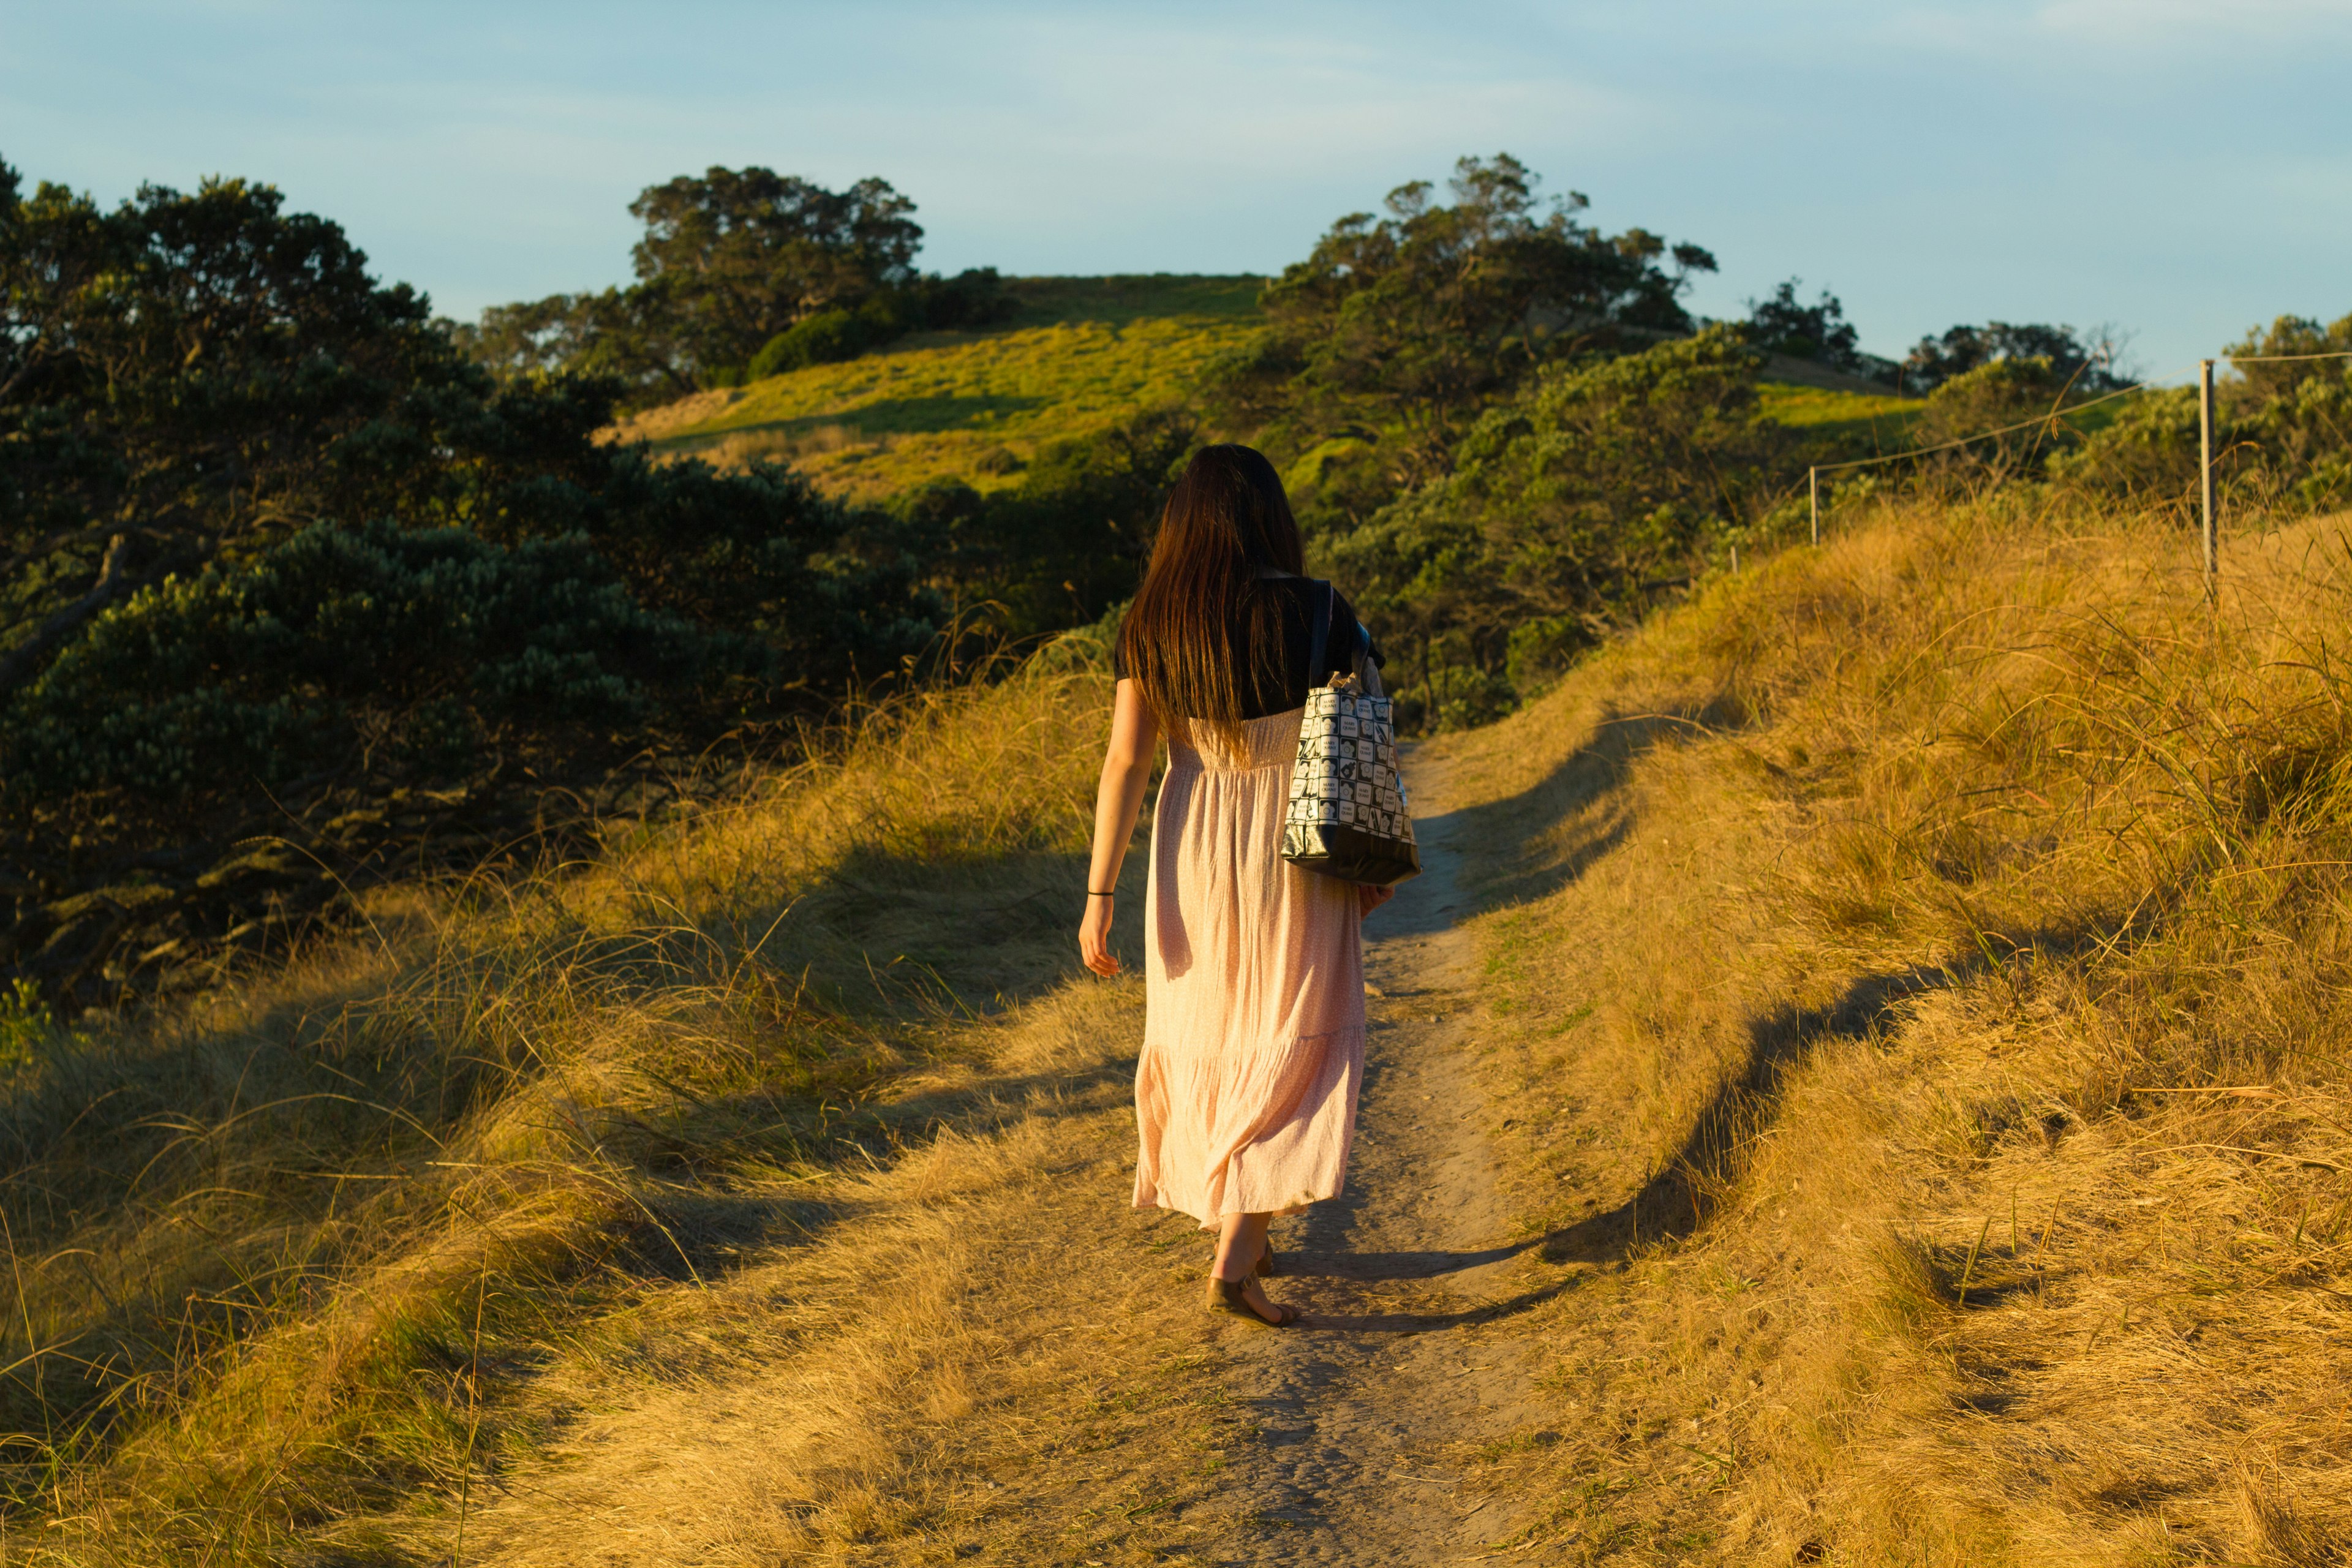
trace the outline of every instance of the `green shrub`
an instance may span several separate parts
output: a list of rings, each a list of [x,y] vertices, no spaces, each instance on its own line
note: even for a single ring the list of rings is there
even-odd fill
[[[2071,486],[2152,500],[2179,500],[2189,496],[2197,481],[2200,436],[2198,391],[2194,386],[2151,390],[2125,400],[2114,419],[2074,449],[2053,456],[2049,467],[2053,479]]]
[[[1932,446],[2030,421],[2040,416],[2054,416],[2071,395],[2070,379],[2051,357],[2032,356],[1997,358],[1951,378],[1931,392],[1914,436],[1920,445]],[[2047,457],[2062,433],[2049,426],[2032,426],[1961,447],[1959,459],[2014,468]]]
[[[2252,356],[2317,356],[2352,352],[2352,316],[2326,326],[2305,318],[2284,317],[2230,348],[2232,354],[2249,357],[2217,386],[2217,425],[2214,438],[2219,479],[2230,497],[2294,510],[2322,510],[2352,502],[2352,364],[2340,358],[2264,359]],[[2052,475],[2070,485],[2108,494],[2188,504],[2197,490],[2200,447],[2199,397],[2195,387],[2153,389],[2128,399],[2112,423],[2051,463]]]
[[[250,561],[149,588],[93,623],[0,717],[0,768],[12,793],[55,794],[114,787],[169,795],[256,776],[269,783],[351,755],[367,732],[382,731],[417,759],[442,765],[465,755],[485,721],[623,723],[641,715],[650,687],[688,681],[712,659],[755,662],[755,644],[707,635],[677,617],[639,608],[608,563],[583,539],[532,540],[506,550],[457,528],[409,531],[383,521],[350,530],[320,523]]]
[[[1740,328],[1717,327],[1633,355],[1545,367],[1517,395],[1486,412],[1458,447],[1453,474],[1412,491],[1318,547],[1381,635],[1391,657],[1390,685],[1418,711],[1471,721],[1504,710],[1649,602],[1661,580],[1687,577],[1722,531],[1745,525],[1758,508],[1777,438],[1755,416],[1760,357],[1744,342]]]
[[[751,379],[759,379],[820,363],[835,363],[854,358],[879,341],[883,324],[859,311],[838,309],[810,316],[767,341],[751,360],[747,373]]]

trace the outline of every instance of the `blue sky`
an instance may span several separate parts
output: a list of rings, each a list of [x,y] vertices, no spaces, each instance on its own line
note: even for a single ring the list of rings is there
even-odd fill
[[[383,275],[416,283],[448,312],[624,279],[635,192],[679,172],[755,162],[835,184],[877,173],[919,202],[929,268],[995,265],[1010,272],[1271,271],[1304,254],[1321,229],[1410,177],[1441,177],[1458,154],[1512,151],[1559,188],[1585,191],[1602,226],[1638,225],[1709,246],[1724,264],[1695,303],[1723,315],[1790,274],[1839,293],[1870,348],[1892,353],[1958,320],[2110,321],[2128,331],[2141,369],[2164,374],[2283,310],[2332,318],[2352,310],[2352,124],[2341,80],[2352,55],[2352,0],[2051,0],[2047,3],[1378,4],[798,4],[253,0],[0,0],[0,159],[114,200],[145,179],[185,185],[216,171],[265,179],[345,226]]]

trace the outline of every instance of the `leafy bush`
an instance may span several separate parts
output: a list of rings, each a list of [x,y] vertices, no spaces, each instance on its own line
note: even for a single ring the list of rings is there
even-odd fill
[[[2003,357],[1989,361],[1940,384],[1929,396],[1914,435],[1922,446],[1935,446],[2050,416],[2053,421],[1969,444],[1948,460],[2014,469],[2045,458],[2066,431],[2054,418],[2070,398],[2070,374],[2049,357]]]
[[[1038,454],[1013,488],[983,496],[958,479],[937,480],[901,498],[894,510],[905,541],[928,564],[931,582],[969,610],[986,605],[991,630],[1023,639],[1090,622],[1132,595],[1151,549],[1168,486],[1199,441],[1198,422],[1179,410],[1147,410],[1096,436],[1055,444]]]
[[[2324,355],[2352,352],[2352,316],[2326,325],[2290,315],[2230,346],[2231,354],[2250,357],[2217,386],[2217,427],[2214,433],[2218,476],[2227,496],[2294,510],[2314,510],[2352,503],[2352,361],[2327,358],[2268,361],[2250,356]],[[2052,464],[2053,475],[2074,486],[2116,495],[2189,505],[2200,479],[2200,421],[2198,392],[2186,387],[2153,390],[2132,397],[2110,425]]]
[[[848,361],[913,331],[985,327],[1009,318],[1018,302],[1004,290],[993,268],[968,270],[953,279],[920,279],[909,285],[875,294],[855,310],[835,309],[807,317],[766,342],[743,371],[742,380],[757,380],[812,365]]]
[[[1642,610],[1663,578],[1687,576],[1715,539],[1743,526],[1754,511],[1776,443],[1755,416],[1760,360],[1737,328],[1717,327],[1632,355],[1546,367],[1518,395],[1486,413],[1459,446],[1453,475],[1417,489],[1323,547],[1333,566],[1359,595],[1391,653],[1390,684],[1430,722],[1469,722],[1508,706],[1561,668],[1569,658]]]
[[[2150,390],[2123,401],[2119,411],[2107,426],[2088,437],[2078,447],[2054,455],[2049,466],[2053,479],[2069,485],[2149,501],[2185,501],[2197,482],[2200,446],[2199,395],[2195,386]]]
[[[887,331],[868,312],[835,310],[806,318],[769,341],[752,359],[747,372],[751,379],[758,379],[817,363],[835,363],[854,358],[884,338]]]
[[[318,765],[340,763],[375,735],[407,739],[415,748],[446,755],[488,721],[624,723],[641,715],[650,687],[685,682],[713,658],[757,669],[765,651],[745,639],[713,638],[673,616],[647,612],[634,603],[611,566],[578,536],[502,549],[457,528],[410,531],[381,522],[350,530],[319,523],[252,560],[149,588],[99,619],[0,715],[0,773],[11,793],[57,794],[116,787],[171,795],[252,776],[271,784]]]

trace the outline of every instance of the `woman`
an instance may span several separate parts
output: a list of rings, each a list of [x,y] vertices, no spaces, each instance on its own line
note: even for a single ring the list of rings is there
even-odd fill
[[[1308,668],[1314,602],[1329,590],[1304,578],[1301,537],[1276,473],[1259,452],[1230,445],[1206,447],[1192,459],[1169,497],[1149,570],[1118,636],[1113,724],[1100,781],[1081,951],[1087,968],[1107,977],[1119,969],[1108,949],[1118,875],[1161,735],[1171,756],[1156,809],[1145,918],[1147,1020],[1136,1088],[1140,1142],[1135,1205],[1175,1207],[1220,1233],[1209,1288],[1209,1307],[1279,1327],[1297,1321],[1297,1310],[1268,1301],[1255,1277],[1272,1274],[1269,1220],[1340,1192],[1362,1070],[1365,1016],[1359,921],[1391,894],[1297,869],[1280,858],[1289,778],[1307,692],[1373,655],[1351,609],[1334,595],[1322,667]]]

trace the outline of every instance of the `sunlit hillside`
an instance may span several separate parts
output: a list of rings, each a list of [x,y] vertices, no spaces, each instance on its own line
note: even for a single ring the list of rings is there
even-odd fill
[[[1010,282],[1024,309],[1011,324],[992,331],[920,333],[850,362],[808,367],[739,387],[716,389],[639,414],[616,427],[618,437],[648,439],[661,454],[702,456],[724,468],[763,458],[788,461],[834,492],[876,500],[936,478],[955,477],[983,491],[1010,487],[1043,446],[1101,430],[1140,410],[1187,402],[1209,363],[1258,330],[1260,278],[1166,275],[1028,279]],[[1775,356],[1760,400],[1764,417],[1851,446],[1857,454],[1902,448],[1922,401],[1886,395],[1854,378]]]
[[[984,490],[1012,483],[1042,445],[1098,430],[1139,409],[1181,401],[1214,356],[1245,341],[1257,327],[1260,278],[1154,276],[1026,279],[1011,282],[1024,308],[1010,326],[984,332],[929,332],[847,363],[814,366],[736,388],[716,390],[646,412],[619,427],[622,437],[648,438],[664,453],[703,455],[724,466],[766,457],[788,460],[829,489],[873,500],[940,476],[955,476]]]

